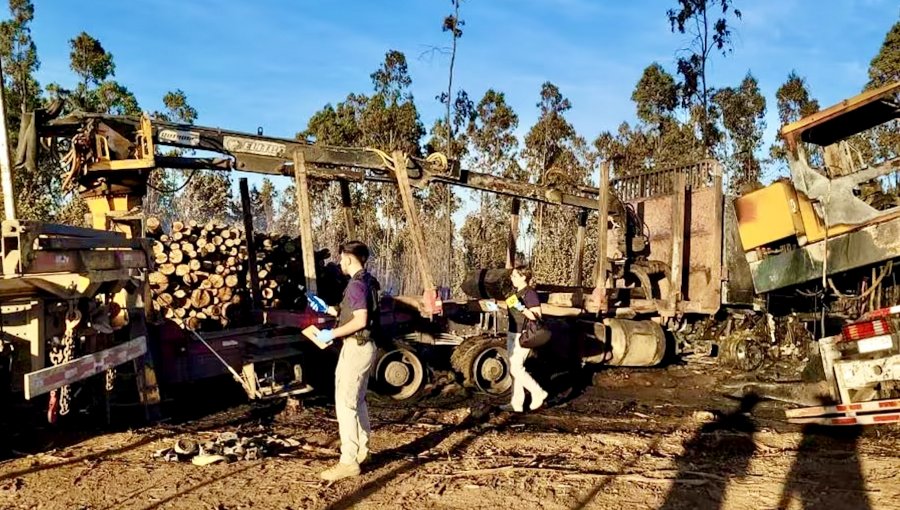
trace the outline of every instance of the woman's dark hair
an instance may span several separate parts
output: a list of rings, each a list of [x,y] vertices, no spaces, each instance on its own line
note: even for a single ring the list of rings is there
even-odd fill
[[[533,270],[529,266],[525,265],[517,265],[514,270],[524,277],[527,284],[532,284],[534,276]]]
[[[361,265],[365,265],[370,255],[370,252],[367,246],[363,243],[359,241],[350,241],[340,245],[339,249],[339,253],[352,255],[357,258]]]

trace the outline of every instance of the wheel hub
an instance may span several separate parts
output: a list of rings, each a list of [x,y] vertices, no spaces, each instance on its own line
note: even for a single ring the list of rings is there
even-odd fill
[[[502,378],[504,371],[504,367],[500,360],[493,358],[489,358],[484,360],[480,368],[480,373],[482,378],[493,383],[498,381]]]
[[[408,383],[410,378],[411,368],[401,361],[397,360],[389,363],[385,369],[385,381],[392,386],[399,387]]]

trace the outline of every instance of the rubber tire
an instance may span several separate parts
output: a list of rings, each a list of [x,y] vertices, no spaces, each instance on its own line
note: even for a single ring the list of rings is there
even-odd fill
[[[424,390],[430,381],[431,375],[429,368],[422,359],[416,349],[405,342],[395,341],[391,344],[378,348],[372,370],[369,386],[372,391],[382,400],[396,402],[400,401],[409,402],[415,401],[423,396]],[[392,392],[393,388],[386,387],[384,383],[380,382],[377,377],[377,371],[382,360],[385,356],[399,350],[407,351],[416,357],[421,367],[422,371],[421,382],[416,390],[402,397]]]
[[[505,354],[506,350],[506,340],[503,338],[478,337],[468,339],[455,348],[451,355],[451,365],[464,387],[470,388],[483,393],[484,391],[478,388],[474,371],[474,366],[477,356],[489,348],[500,348]],[[494,395],[505,395],[509,393],[509,389],[498,393],[484,392]]]

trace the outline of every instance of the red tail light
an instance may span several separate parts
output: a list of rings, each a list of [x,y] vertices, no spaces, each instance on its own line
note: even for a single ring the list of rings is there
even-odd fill
[[[892,329],[889,322],[886,318],[879,318],[874,320],[847,325],[842,328],[842,337],[843,341],[857,341],[868,338],[890,334]]]
[[[865,318],[872,319],[881,318],[900,313],[900,305],[896,305],[888,308],[884,308],[872,311],[865,315]]]

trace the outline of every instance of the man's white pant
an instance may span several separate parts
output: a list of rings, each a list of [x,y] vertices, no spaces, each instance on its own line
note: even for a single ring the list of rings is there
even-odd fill
[[[514,410],[521,410],[524,404],[525,394],[526,389],[532,395],[532,400],[535,394],[539,394],[544,391],[539,384],[526,370],[524,364],[531,350],[531,349],[523,347],[519,344],[520,333],[515,333],[509,332],[507,336],[507,351],[509,356],[510,368],[510,372],[513,379],[511,404]]]
[[[367,407],[365,400],[369,376],[376,356],[376,348],[372,340],[360,346],[354,337],[344,338],[336,369],[335,390],[335,405],[341,443],[341,455],[340,462],[346,464],[357,464],[358,454],[368,452],[369,437],[371,432]]]

